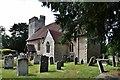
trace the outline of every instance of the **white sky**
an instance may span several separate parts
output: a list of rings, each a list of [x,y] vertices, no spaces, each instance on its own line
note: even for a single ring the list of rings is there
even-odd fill
[[[55,18],[53,14],[55,13],[51,12],[51,10],[46,7],[41,7],[41,5],[42,3],[37,0],[0,0],[0,26],[4,26],[6,28],[7,32],[7,34],[10,34],[8,31],[11,26],[15,23],[19,23],[24,22],[28,24],[30,18],[32,18],[34,16],[39,17],[41,15],[45,15],[46,17],[46,25],[55,21]]]

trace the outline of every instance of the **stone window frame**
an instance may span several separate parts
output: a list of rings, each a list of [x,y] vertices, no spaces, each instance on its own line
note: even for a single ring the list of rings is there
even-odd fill
[[[46,45],[46,53],[50,53],[50,44],[47,40]]]
[[[38,41],[37,48],[40,52],[40,44],[41,46],[40,42],[41,41]]]
[[[70,42],[70,44],[69,48],[70,52],[74,52],[74,46],[72,42]]]

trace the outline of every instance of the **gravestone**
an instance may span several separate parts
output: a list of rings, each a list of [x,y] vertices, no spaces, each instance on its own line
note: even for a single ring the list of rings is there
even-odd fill
[[[61,66],[64,67],[64,62],[65,61],[61,60]]]
[[[28,59],[26,58],[20,58],[19,60],[18,58],[17,65],[17,76],[24,76],[28,75]]]
[[[67,57],[67,62],[70,62],[70,57]]]
[[[40,56],[36,54],[34,56],[34,64],[39,64],[40,58]]]
[[[48,72],[48,57],[46,56],[41,56],[41,60],[40,67],[40,72]]]
[[[76,56],[74,60],[76,66],[78,59]]]
[[[5,55],[4,58],[4,68],[7,69],[12,69],[14,65],[14,58],[12,54],[8,54],[10,55]]]
[[[96,60],[95,56],[92,56],[89,61],[88,66],[93,66],[91,65],[95,64]]]
[[[57,68],[57,70],[61,70],[61,62],[58,61],[56,66]]]
[[[99,69],[100,73],[103,73],[104,71],[104,70],[101,60],[97,60],[97,62]]]
[[[53,57],[50,57],[50,64],[54,64]]]
[[[62,58],[62,59],[65,63],[67,60],[67,55],[63,55]]]
[[[119,58],[118,56],[115,56],[115,60],[116,66],[118,66]]]

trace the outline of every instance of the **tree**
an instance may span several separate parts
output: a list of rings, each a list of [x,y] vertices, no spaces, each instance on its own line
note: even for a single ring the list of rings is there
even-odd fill
[[[10,30],[12,37],[11,35],[10,42],[10,48],[14,50],[17,50],[19,52],[24,52],[24,48],[26,44],[26,40],[28,37],[28,25],[25,23],[17,23],[19,24],[15,24],[10,28],[9,32]]]
[[[114,44],[118,46],[120,45],[120,12],[120,3],[101,3],[89,2],[91,3],[75,2],[43,2],[43,5],[41,6],[46,6],[52,10],[54,12],[58,12],[58,14],[55,14],[56,18],[56,23],[60,24],[61,27],[65,33],[62,40],[63,42],[68,41],[70,41],[73,37],[75,41],[76,39],[76,38],[82,35],[86,35],[87,36],[89,40],[93,41],[94,40],[101,43],[102,44],[106,45],[106,41],[107,39],[109,44],[110,43],[117,41],[118,42]],[[103,49],[105,49],[104,47]]]

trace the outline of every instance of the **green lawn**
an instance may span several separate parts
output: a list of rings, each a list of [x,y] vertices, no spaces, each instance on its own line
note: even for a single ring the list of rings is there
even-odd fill
[[[65,63],[65,66],[61,68],[63,69],[61,70],[56,70],[56,66],[55,64],[53,65],[49,65],[49,70],[48,72],[40,73],[40,65],[37,65],[29,66],[29,75],[27,76],[17,76],[16,68],[15,70],[6,69],[2,68],[2,78],[17,78],[21,79],[26,78],[32,79],[30,78],[96,78],[99,74],[99,70],[97,65],[93,66],[87,66],[87,64],[82,64],[74,65],[74,63],[72,62],[68,63]],[[114,67],[114,68],[111,66],[107,66],[106,65],[105,70],[109,70],[118,69],[118,67]]]

